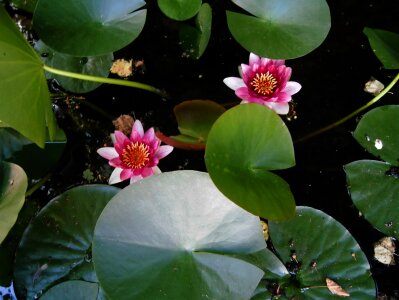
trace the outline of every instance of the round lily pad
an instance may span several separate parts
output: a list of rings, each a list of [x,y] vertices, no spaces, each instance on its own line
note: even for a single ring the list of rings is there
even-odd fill
[[[106,294],[119,299],[249,299],[263,275],[263,271],[255,266],[240,259],[227,256],[226,254],[249,254],[264,249],[266,245],[264,241],[259,218],[238,207],[219,192],[206,173],[194,171],[173,171],[149,177],[125,188],[112,199],[106,207],[97,222],[93,244],[93,260],[99,281]]]
[[[94,300],[98,299],[99,293],[99,285],[96,283],[87,282],[78,280],[69,281],[63,282],[51,288],[44,294],[39,298],[42,300],[60,300],[58,299],[67,300]]]
[[[350,294],[350,299],[375,299],[376,295],[375,285],[370,273],[370,266],[365,255],[351,234],[338,222],[328,215],[321,211],[310,207],[297,207],[295,218],[280,222],[269,222],[269,231],[273,245],[277,253],[287,267],[288,271],[292,274],[292,281],[280,286],[289,294],[289,298],[301,296],[305,299],[338,299],[326,286],[326,279],[333,280],[345,291]]]
[[[120,189],[105,185],[87,185],[73,188],[50,201],[33,220],[24,233],[16,253],[15,269],[14,274],[15,279],[14,286],[18,297],[22,299],[33,299],[47,289],[61,281],[77,279],[94,282],[98,281],[93,268],[91,256],[91,246],[94,229],[98,217],[107,203]]]
[[[230,31],[239,44],[249,51],[264,57],[279,59],[285,59],[296,58],[307,54],[318,47],[325,39],[330,29],[331,24],[329,8],[325,0],[255,0],[251,1],[243,0],[231,0],[252,15],[247,15],[230,11],[227,11],[227,20]]]
[[[140,33],[143,29],[146,17],[146,9],[137,10],[146,4],[143,0],[116,0],[112,1],[102,0],[95,1],[85,0],[63,1],[65,0],[39,0],[36,7],[33,18],[34,29],[42,40],[49,46],[59,52],[81,57],[88,56],[102,55],[116,51],[131,43]]]
[[[230,199],[243,208],[254,214],[261,216],[267,219],[285,219],[295,216],[295,201],[288,185],[283,179],[269,171],[289,168],[295,165],[295,160],[292,140],[289,132],[285,124],[279,116],[269,108],[256,104],[241,104],[225,112],[214,124],[208,136],[205,155],[206,167],[215,185]]]
[[[158,5],[161,11],[168,17],[175,20],[181,21],[189,19],[196,15],[200,8],[203,0],[158,0]]]

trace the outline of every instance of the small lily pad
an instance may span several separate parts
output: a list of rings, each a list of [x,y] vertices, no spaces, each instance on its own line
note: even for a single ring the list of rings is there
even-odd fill
[[[250,1],[244,0],[231,0],[252,15],[247,15],[230,11],[227,11],[227,20],[230,31],[239,44],[249,51],[264,57],[279,59],[287,59],[296,58],[307,54],[317,48],[326,38],[331,26],[331,21],[329,8],[325,0],[254,0]]]
[[[201,6],[202,0],[158,0],[158,5],[161,11],[168,17],[175,20],[181,21],[189,19],[196,15],[199,10]]]
[[[51,288],[44,294],[39,298],[45,300],[60,300],[58,299],[67,300],[85,300],[83,299],[92,300],[97,300],[100,292],[98,283],[87,282],[79,280],[71,280],[73,281],[68,281],[58,284]]]
[[[295,201],[288,184],[282,178],[268,171],[288,168],[295,165],[294,149],[290,134],[285,124],[277,114],[267,107],[256,104],[241,104],[225,112],[214,124],[208,136],[205,155],[206,167],[214,183],[227,197],[238,205],[252,213],[268,219],[287,219],[295,215]]]
[[[378,29],[374,29],[365,27],[363,31],[367,37],[374,53],[386,69],[399,69],[399,34],[388,31]]]

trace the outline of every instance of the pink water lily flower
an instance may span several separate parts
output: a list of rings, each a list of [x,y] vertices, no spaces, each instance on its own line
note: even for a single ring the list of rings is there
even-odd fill
[[[104,147],[97,150],[97,153],[103,157],[109,160],[109,164],[115,168],[110,177],[109,184],[114,184],[125,180],[130,179],[130,184],[141,179],[161,172],[157,166],[159,162],[159,160],[168,155],[173,150],[172,146],[166,145],[160,146],[161,141],[156,136],[153,128],[152,127],[144,133],[143,127],[140,121],[136,120],[133,125],[133,128],[129,139],[122,131],[115,131],[114,135],[115,139],[114,143],[114,147]]]
[[[277,60],[260,57],[250,52],[249,61],[249,65],[241,64],[240,71],[242,78],[234,77],[229,77],[224,79],[224,83],[230,88],[234,90],[236,95],[243,100],[241,103],[256,103],[267,106],[279,114],[287,114],[289,110],[289,103],[292,99],[292,95],[296,93],[301,89],[301,85],[297,82],[291,81],[287,81],[291,78],[292,68],[284,66],[285,60]]]

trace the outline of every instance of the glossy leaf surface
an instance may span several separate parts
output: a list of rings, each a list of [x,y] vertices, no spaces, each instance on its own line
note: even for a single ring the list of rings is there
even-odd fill
[[[180,39],[181,40],[183,49],[185,49],[184,55],[188,56],[194,59],[199,59],[205,51],[209,41],[211,33],[212,21],[212,10],[210,4],[204,3],[201,7],[196,17],[195,23],[195,27],[187,25],[183,25],[179,33]]]
[[[81,57],[88,56],[102,55],[116,51],[131,43],[140,33],[143,29],[146,17],[146,9],[137,10],[146,4],[143,0],[116,0],[112,1],[102,0],[95,1],[85,0],[66,1],[62,0],[39,0],[37,4],[33,19],[34,28],[37,33],[44,43],[59,52]]]
[[[60,300],[58,299],[67,300],[94,300],[98,299],[99,293],[99,285],[96,283],[88,282],[77,280],[73,280],[71,281],[67,281],[54,286],[47,291],[40,299],[45,300]]]
[[[399,69],[399,34],[388,31],[376,29],[365,27],[363,31],[367,37],[374,53],[386,69]]]
[[[345,165],[345,171],[347,176],[348,188],[350,192],[352,200],[364,217],[367,220],[378,229],[387,235],[399,239],[399,168],[384,162],[368,160],[361,160]]]
[[[117,299],[159,299],[164,297],[168,299],[249,299],[264,273],[258,268],[242,260],[230,257],[224,254],[249,254],[266,248],[259,219],[240,208],[223,196],[214,185],[206,173],[194,171],[173,171],[149,177],[125,188],[113,198],[103,211],[96,225],[93,246],[93,260],[100,283],[107,295]]]
[[[196,15],[199,10],[201,6],[202,0],[158,0],[158,5],[161,11],[168,17],[175,20],[181,21],[189,19]]]
[[[0,161],[0,245],[6,237],[8,233],[15,223],[17,219],[19,212],[22,207],[25,200],[25,194],[27,187],[27,177],[23,169],[17,165],[11,163]]]
[[[110,68],[112,67],[113,53],[98,56],[82,57],[71,56],[71,55],[59,53],[47,46],[40,40],[35,46],[36,51],[38,51],[46,65],[59,69],[77,73],[103,77],[108,77]],[[101,85],[101,83],[83,80],[75,79],[50,73],[46,73],[47,78],[51,78],[56,79],[61,86],[68,91],[75,93],[86,93],[95,89]]]
[[[291,136],[286,126],[279,116],[271,110],[258,104],[241,104],[227,111],[215,122],[208,137],[205,155],[206,167],[214,183],[229,199],[250,212],[268,219],[286,219],[295,215],[295,201],[288,185],[283,179],[269,171],[289,168],[296,164]]]
[[[15,288],[17,295],[23,299],[33,299],[35,295],[44,291],[60,281],[78,279],[93,282],[97,281],[91,258],[91,246],[94,229],[98,217],[106,204],[120,189],[105,185],[88,185],[73,188],[50,201],[39,213],[25,231],[16,254],[15,269]]]
[[[297,207],[296,217],[290,220],[282,222],[269,222],[269,230],[272,242],[283,263],[287,265],[289,270],[295,274],[296,288],[287,291],[290,297],[303,297],[300,299],[338,299],[328,289],[320,286],[326,286],[326,278],[332,279],[350,294],[350,299],[375,299],[376,295],[375,285],[370,273],[370,266],[365,255],[350,233],[338,222],[331,217],[319,210],[308,207]],[[310,288],[314,285],[318,288]]]
[[[369,152],[375,156],[395,166],[399,166],[399,135],[394,133],[399,132],[399,105],[386,105],[373,109],[364,115],[358,124],[354,133],[354,137],[359,143],[363,147]]]
[[[40,59],[24,38],[8,15],[3,6],[0,6],[0,55],[0,90],[0,120],[1,120],[43,148],[46,139],[47,127],[49,132],[50,139],[53,139],[57,127],[52,110],[50,98],[46,80]]]
[[[255,0],[251,1],[243,0],[233,0],[233,2],[251,14],[250,15],[227,11],[227,20],[230,31],[239,44],[249,51],[264,57],[279,59],[285,59],[296,58],[307,54],[317,48],[325,39],[329,31],[331,24],[329,8],[325,0]]]

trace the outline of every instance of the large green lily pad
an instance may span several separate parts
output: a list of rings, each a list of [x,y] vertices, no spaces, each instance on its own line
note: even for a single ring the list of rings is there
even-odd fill
[[[6,237],[8,233],[15,223],[19,212],[22,207],[25,200],[25,194],[27,187],[27,177],[23,169],[16,164],[0,161],[0,245]]]
[[[94,283],[76,280],[69,281],[63,282],[49,289],[40,299],[45,300],[95,300],[99,299],[100,289],[98,283]]]
[[[333,295],[326,286],[326,279],[328,278],[334,281],[350,294],[349,299],[370,300],[375,299],[376,295],[375,285],[370,272],[370,266],[365,255],[351,234],[338,222],[328,215],[321,211],[310,207],[297,207],[296,217],[290,220],[281,222],[269,222],[269,231],[273,245],[277,253],[293,276],[291,282],[286,282],[280,288],[287,293],[288,298],[295,297],[302,297],[299,299],[337,299],[341,297]]]
[[[257,104],[242,104],[227,111],[215,122],[208,136],[205,155],[206,167],[214,183],[229,199],[250,212],[268,219],[285,219],[295,216],[295,201],[288,185],[283,179],[269,171],[289,168],[295,165],[295,160],[292,140],[289,132],[285,124],[277,114],[268,108]]]
[[[17,296],[23,299],[33,299],[39,294],[61,281],[79,279],[92,282],[97,282],[91,258],[91,246],[94,229],[98,217],[107,203],[120,189],[105,185],[87,185],[73,188],[50,201],[26,229],[16,253],[15,269],[14,274],[15,280],[14,285]]]
[[[365,27],[363,31],[367,37],[374,53],[384,66],[387,69],[399,69],[399,34],[383,30]]]
[[[19,31],[5,10],[0,4],[0,79],[0,120],[4,122],[43,148],[47,136],[52,140],[54,138],[57,127],[52,109],[48,88],[41,60]],[[47,127],[49,134],[47,135]]]
[[[240,208],[230,201],[219,192],[206,173],[194,171],[175,171],[159,174],[142,180],[125,188],[112,199],[106,207],[97,222],[93,244],[93,258],[95,269],[101,285],[107,295],[113,299],[249,299],[263,275],[263,271],[251,264],[237,258],[226,256],[226,254],[250,254],[266,248],[259,219]]]
[[[146,4],[143,0],[116,0],[112,1],[102,0],[93,1],[87,0],[76,0],[72,1],[56,0],[39,0],[34,13],[33,22],[34,28],[37,33],[44,43],[59,52],[81,57],[107,54],[118,50],[131,43],[140,33],[143,29],[146,17],[146,9],[137,10]]]
[[[325,0],[254,0],[250,1],[244,0],[231,0],[236,4],[251,14],[251,16],[229,11],[227,11],[227,20],[230,31],[239,44],[249,51],[264,57],[279,59],[285,59],[296,58],[305,55],[317,48],[325,39],[329,31],[331,24],[329,8]]]

